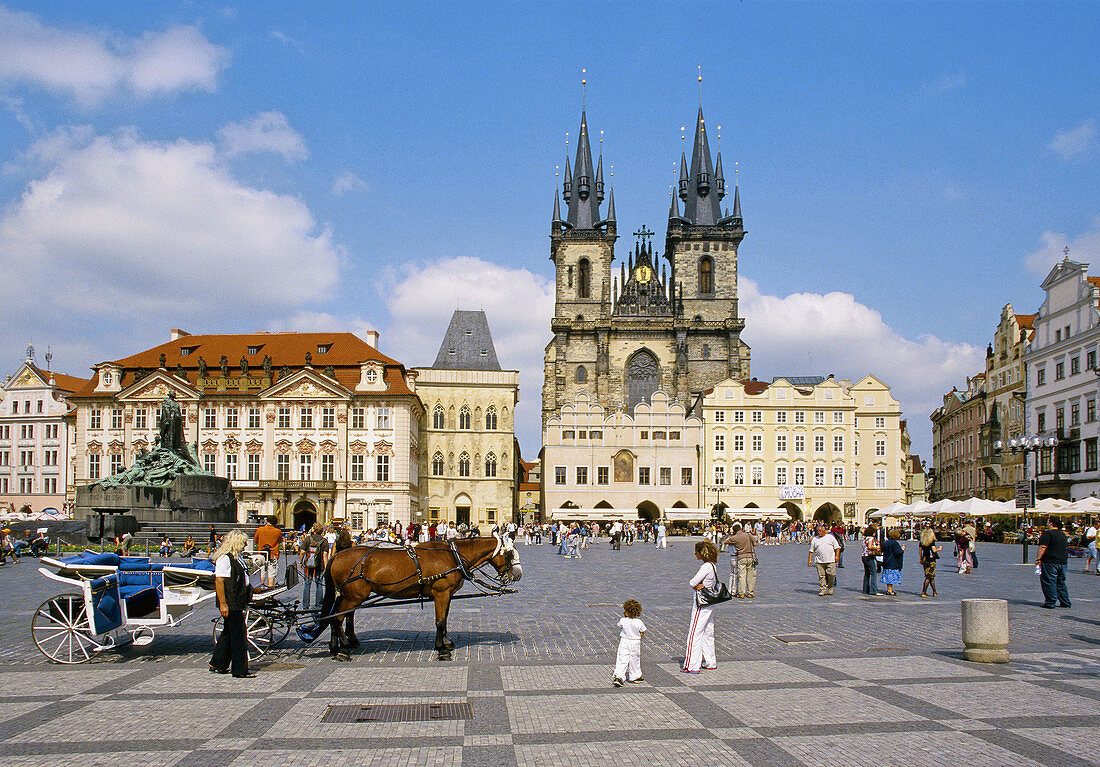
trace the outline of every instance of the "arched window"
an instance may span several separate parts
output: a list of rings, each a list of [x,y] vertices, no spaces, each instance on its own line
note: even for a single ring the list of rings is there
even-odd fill
[[[486,457],[485,462],[485,477],[497,477],[497,460],[493,453],[489,453]]]
[[[458,467],[458,475],[461,477],[470,477],[470,458],[467,452],[462,452],[459,458]]]
[[[699,294],[714,294],[714,265],[713,260],[709,257],[702,257],[699,263]]]
[[[443,430],[445,426],[445,413],[441,405],[437,405],[433,412],[433,429]]]
[[[471,428],[471,412],[468,406],[463,405],[459,414],[459,429],[468,430]]]
[[[710,358],[710,349],[709,345],[705,344],[702,347],[702,358],[705,360]]]
[[[578,264],[578,297],[583,298],[590,298],[590,287],[591,271],[590,262],[586,259],[581,259]]]
[[[442,476],[444,472],[444,458],[441,452],[436,452],[432,460],[432,476]]]
[[[587,380],[587,372],[585,366],[578,366],[576,370],[576,378],[575,376],[576,383],[585,383]]]
[[[630,412],[638,403],[649,400],[652,394],[659,388],[660,378],[659,366],[655,357],[647,351],[642,350],[635,354],[628,362],[626,372],[627,407]]]
[[[494,406],[490,405],[486,410],[485,421],[485,426],[486,430],[496,430],[498,426],[498,421],[497,412]]]

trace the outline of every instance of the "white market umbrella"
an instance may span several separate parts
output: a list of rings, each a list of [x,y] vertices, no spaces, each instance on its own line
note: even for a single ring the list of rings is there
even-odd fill
[[[1068,501],[1052,498],[1045,498],[1038,501],[1033,508],[1035,511],[1047,513],[1060,510],[1070,505]]]
[[[1071,508],[1075,513],[1086,514],[1100,514],[1100,499],[1090,496],[1072,503],[1063,510],[1068,512]]]

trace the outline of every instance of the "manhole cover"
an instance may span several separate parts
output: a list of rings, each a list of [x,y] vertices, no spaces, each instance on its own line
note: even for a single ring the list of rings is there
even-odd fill
[[[819,635],[809,634],[785,634],[781,635],[773,635],[776,640],[789,644],[794,643],[822,642],[829,641],[828,638]]]
[[[320,721],[324,723],[408,722],[448,720],[473,719],[473,714],[469,703],[445,703],[439,704],[424,703],[418,704],[348,705],[330,705]]]

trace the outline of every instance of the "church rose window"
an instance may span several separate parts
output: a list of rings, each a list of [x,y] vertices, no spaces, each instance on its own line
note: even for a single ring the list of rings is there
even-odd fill
[[[634,355],[628,363],[626,374],[627,402],[628,410],[632,410],[638,403],[649,400],[651,396],[659,387],[660,375],[657,361],[653,355],[645,350]]]

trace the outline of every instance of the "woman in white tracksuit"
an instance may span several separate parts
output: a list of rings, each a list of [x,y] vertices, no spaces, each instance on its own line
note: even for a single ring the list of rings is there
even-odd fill
[[[702,564],[690,583],[693,589],[693,604],[682,673],[699,673],[701,669],[714,670],[717,666],[714,644],[713,617],[713,607],[709,605],[699,606],[696,592],[704,588],[714,588],[717,584],[716,562],[718,557],[718,549],[712,541],[704,540],[695,544],[695,556]]]

